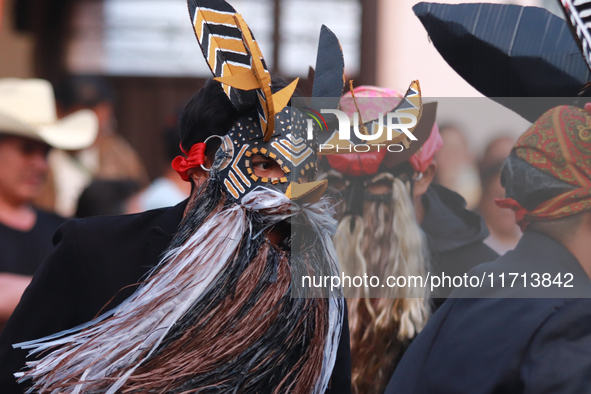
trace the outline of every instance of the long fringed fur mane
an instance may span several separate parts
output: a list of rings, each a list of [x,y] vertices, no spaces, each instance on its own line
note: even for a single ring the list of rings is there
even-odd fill
[[[365,203],[363,217],[347,216],[340,221],[334,241],[344,274],[352,277],[356,275],[379,276],[381,281],[390,276],[425,276],[428,265],[428,254],[423,234],[416,220],[411,198],[411,184],[387,173],[379,175],[393,182],[390,201],[370,201]],[[379,288],[380,294],[371,294],[369,288],[353,288],[346,294],[348,304],[351,348],[353,392],[357,394],[382,394],[395,368],[399,354],[425,325],[429,315],[428,298],[426,292],[412,288]]]
[[[203,186],[161,262],[150,274],[134,294],[119,306],[92,322],[50,337],[22,344],[23,348],[33,349],[33,353],[50,353],[38,361],[28,364],[32,368],[23,374],[23,380],[31,378],[34,382],[33,391],[41,394],[54,392],[69,393],[85,392],[102,394],[151,392],[188,393],[228,392],[253,393],[265,392],[306,394],[323,392],[328,382],[340,333],[339,319],[334,319],[334,301],[321,298],[291,298],[291,264],[287,250],[270,244],[263,231],[270,221],[263,213],[247,209],[226,198],[214,173],[211,180]],[[271,208],[271,215],[278,214],[282,208]]]
[[[263,236],[264,222],[258,212],[247,212],[252,229],[243,235],[240,245],[231,265],[206,293],[170,331],[150,360],[146,362],[128,382],[129,390],[138,391],[154,389],[152,375],[157,374],[170,384],[160,386],[168,393],[217,392],[229,392],[239,388],[241,393],[257,393],[276,386],[272,393],[308,393],[312,391],[322,368],[324,345],[322,338],[326,336],[328,323],[325,319],[327,304],[325,299],[294,299],[290,298],[291,276],[290,263],[286,252],[273,245]],[[283,332],[301,332],[287,344]],[[201,350],[178,357],[183,353],[181,347],[192,347]],[[185,380],[180,384],[176,384],[175,379]],[[270,291],[268,283],[276,283]],[[265,372],[255,379],[250,377],[259,375],[261,370]],[[212,387],[210,381],[221,382]],[[299,360],[295,365],[289,360]],[[305,319],[311,311],[311,319]],[[301,330],[303,323],[309,326]],[[278,362],[277,357],[284,361]]]

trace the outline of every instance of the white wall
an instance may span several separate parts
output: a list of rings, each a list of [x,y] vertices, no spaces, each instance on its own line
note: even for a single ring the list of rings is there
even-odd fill
[[[417,4],[418,0],[378,0],[379,7],[378,20],[377,65],[378,63],[377,78],[378,85],[404,91],[412,80],[419,79],[424,97],[484,97],[459,76],[445,61],[429,41],[427,33],[423,26],[412,10],[413,5]],[[501,131],[517,136],[527,129],[529,122],[485,98],[469,102],[448,100],[441,102],[439,108],[438,123],[449,122],[456,119],[465,130],[470,144],[477,154],[483,149],[485,144]],[[509,3],[505,1],[437,0],[434,2],[457,3],[476,2]],[[538,0],[523,0],[510,2],[522,5],[538,5]]]

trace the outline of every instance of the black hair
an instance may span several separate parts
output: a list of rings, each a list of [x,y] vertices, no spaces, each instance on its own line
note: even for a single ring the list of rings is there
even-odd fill
[[[188,152],[193,145],[197,143],[204,142],[210,135],[225,135],[230,129],[235,122],[242,115],[233,106],[219,83],[211,79],[206,82],[205,86],[194,95],[189,101],[180,115],[179,120],[179,129],[181,144],[184,150]]]
[[[256,110],[254,105],[245,107],[238,110],[233,106],[226,94],[223,90],[220,83],[210,78],[201,90],[196,93],[189,101],[180,115],[179,120],[179,130],[181,143],[184,150],[188,152],[193,145],[197,143],[204,142],[210,135],[225,135],[239,118]],[[273,92],[279,91],[288,85],[286,81],[280,77],[274,76],[272,79]],[[293,96],[297,96],[297,92]]]

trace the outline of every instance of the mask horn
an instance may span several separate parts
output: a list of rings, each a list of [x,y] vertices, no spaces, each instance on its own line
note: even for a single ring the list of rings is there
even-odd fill
[[[312,93],[311,108],[317,111],[324,109],[338,109],[339,101],[345,85],[344,70],[344,59],[342,49],[337,37],[328,27],[322,25],[320,33],[317,54]]]
[[[339,128],[344,127],[349,129],[347,135],[342,135],[339,130],[332,132],[329,137],[319,144],[319,154],[324,155],[339,154],[357,152],[353,147],[357,145],[365,145],[364,150],[359,152],[370,152],[385,149],[392,145],[401,144],[407,149],[416,137],[412,134],[419,123],[423,108],[419,81],[415,80],[411,84],[405,95],[398,104],[389,114],[385,114],[381,119],[371,121],[364,124],[365,128],[371,133],[366,136],[357,136],[354,129],[356,125],[351,126],[348,117],[343,113],[339,122]],[[392,125],[391,130],[387,128],[388,122]],[[400,127],[405,124],[409,126]]]
[[[221,83],[225,92],[234,106],[239,110],[252,105],[256,105],[260,123],[264,133],[264,140],[268,141],[274,133],[274,120],[275,114],[281,111],[289,101],[297,85],[297,79],[279,92],[272,94],[271,85],[271,78],[259,47],[248,26],[240,14],[236,13],[235,9],[224,0],[188,0],[189,11],[195,34],[207,62],[215,80]]]
[[[242,31],[235,18],[236,12],[232,6],[223,0],[188,0],[189,12],[196,37],[206,61],[214,77],[219,78],[225,78],[225,82],[222,82],[222,87],[234,106],[239,110],[254,103],[254,95],[247,92],[261,87],[252,69],[251,62],[251,55],[244,44]]]

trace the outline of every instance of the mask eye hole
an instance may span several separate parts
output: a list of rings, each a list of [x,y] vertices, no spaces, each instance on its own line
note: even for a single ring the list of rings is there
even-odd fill
[[[285,176],[285,174],[280,165],[274,160],[261,154],[257,154],[252,157],[252,168],[255,175],[261,178],[281,178]]]
[[[368,192],[373,195],[380,196],[388,194],[392,192],[392,189],[394,180],[394,176],[388,173],[381,173],[374,177],[371,181],[367,182],[366,187]]]
[[[380,181],[372,183],[367,187],[368,191],[372,194],[377,195],[383,195],[388,193],[392,191],[392,181],[388,182],[387,180],[380,180]]]

